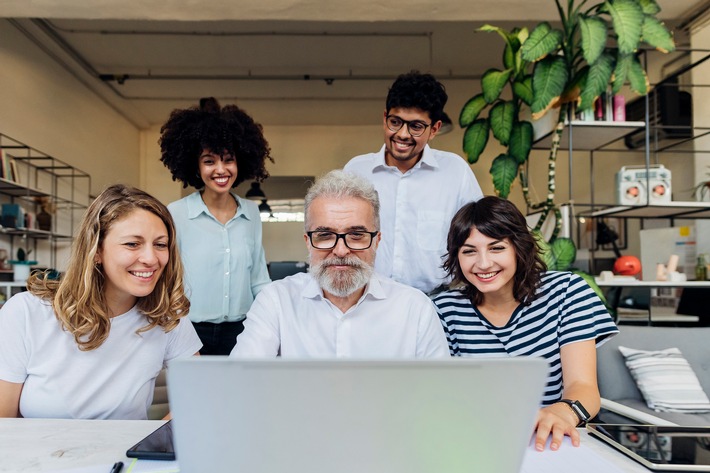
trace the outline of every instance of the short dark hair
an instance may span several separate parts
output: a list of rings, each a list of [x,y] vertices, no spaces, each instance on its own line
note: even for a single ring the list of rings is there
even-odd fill
[[[480,305],[483,301],[483,295],[466,278],[459,264],[458,255],[461,248],[470,235],[472,227],[489,238],[501,240],[507,238],[511,243],[515,251],[516,261],[516,272],[514,278],[513,293],[516,300],[528,306],[536,297],[536,291],[540,284],[542,273],[548,270],[540,255],[540,250],[534,236],[528,227],[524,216],[512,202],[495,196],[487,196],[479,200],[466,204],[457,212],[452,220],[447,240],[447,252],[443,267],[453,279],[452,286],[460,285],[473,304]]]
[[[442,119],[444,107],[448,99],[448,96],[443,85],[432,75],[427,73],[423,74],[416,71],[412,71],[398,76],[390,88],[386,101],[386,106],[387,114],[393,108],[418,108],[428,113],[433,123]]]
[[[269,175],[265,168],[265,160],[273,161],[268,143],[264,137],[261,125],[257,123],[246,113],[235,105],[220,106],[217,100],[211,97],[200,99],[200,106],[174,110],[160,131],[161,161],[170,171],[174,180],[183,182],[183,187],[192,186],[200,190],[205,184],[199,175],[198,161],[203,149],[221,156],[228,153],[236,159],[238,174],[233,187],[247,180],[263,181]]]

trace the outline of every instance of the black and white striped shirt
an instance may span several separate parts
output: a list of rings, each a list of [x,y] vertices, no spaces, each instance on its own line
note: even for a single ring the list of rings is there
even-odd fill
[[[542,277],[541,285],[537,292],[538,297],[528,306],[518,305],[506,325],[502,327],[493,326],[459,290],[446,291],[433,299],[445,330],[452,356],[500,357],[507,356],[529,356],[545,358],[549,364],[548,379],[542,405],[549,405],[561,399],[563,385],[560,352],[560,347],[577,341],[596,340],[597,347],[618,331],[612,319],[602,302],[582,278],[569,272],[545,272]]]

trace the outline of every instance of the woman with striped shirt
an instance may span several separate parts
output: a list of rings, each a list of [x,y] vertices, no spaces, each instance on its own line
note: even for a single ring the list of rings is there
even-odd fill
[[[602,302],[581,277],[567,272],[549,272],[540,256],[538,246],[521,212],[509,201],[497,197],[489,196],[466,205],[459,210],[452,221],[447,239],[447,255],[443,266],[452,278],[452,289],[437,296],[434,301],[446,332],[452,356],[485,357],[520,356],[544,357],[549,363],[548,380],[537,419],[535,445],[537,450],[543,450],[547,439],[551,436],[550,449],[559,449],[564,435],[569,435],[574,445],[579,445],[579,435],[575,427],[597,414],[601,405],[596,376],[596,347],[618,331]]]

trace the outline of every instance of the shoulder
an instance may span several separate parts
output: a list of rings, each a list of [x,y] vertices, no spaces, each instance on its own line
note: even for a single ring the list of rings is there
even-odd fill
[[[471,168],[467,161],[462,157],[455,153],[431,148],[432,157],[435,159],[440,166],[445,166],[446,168],[450,168],[460,170],[467,170],[472,172]]]
[[[188,202],[194,199],[194,195],[200,193],[196,192],[192,194],[176,201],[174,201],[168,204],[167,207],[171,214],[174,216],[177,214],[186,213],[188,206]]]
[[[349,172],[359,173],[360,172],[371,171],[375,164],[380,153],[368,153],[354,157],[344,166],[343,170]]]
[[[250,218],[254,217],[258,217],[260,220],[260,213],[257,205],[254,201],[236,196],[235,196],[239,205],[244,213],[246,215]]]
[[[433,302],[440,313],[452,311],[459,311],[463,309],[467,309],[472,308],[472,304],[468,297],[464,294],[462,290],[456,289],[452,289],[439,294],[433,298]]]
[[[16,321],[23,319],[27,320],[32,319],[34,325],[38,325],[45,321],[56,318],[50,301],[45,300],[27,291],[12,296],[0,309],[0,316],[3,320],[1,322],[6,322],[13,318]]]

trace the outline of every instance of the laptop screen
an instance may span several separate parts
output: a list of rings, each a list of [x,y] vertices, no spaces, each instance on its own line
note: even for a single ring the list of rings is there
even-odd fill
[[[177,456],[182,472],[211,471],[342,473],[429,473],[433,472],[470,473],[473,464],[480,471],[518,471],[533,431],[535,417],[540,405],[547,372],[547,363],[541,359],[520,358],[476,360],[470,359],[378,361],[330,360],[240,360],[218,357],[196,357],[171,362],[168,372],[168,386],[173,417]]]

